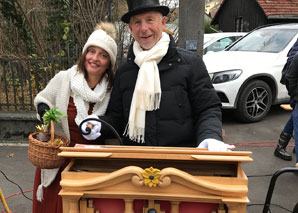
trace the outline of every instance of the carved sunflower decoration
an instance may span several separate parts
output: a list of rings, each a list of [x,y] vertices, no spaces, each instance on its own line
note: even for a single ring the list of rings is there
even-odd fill
[[[159,183],[159,177],[161,176],[160,171],[159,169],[156,169],[152,167],[148,168],[147,168],[142,171],[142,175],[144,178],[144,184],[147,186],[152,187],[156,187]]]

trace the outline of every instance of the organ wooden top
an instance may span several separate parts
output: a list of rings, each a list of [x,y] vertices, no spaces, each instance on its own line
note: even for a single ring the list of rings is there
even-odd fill
[[[58,155],[62,157],[71,158],[70,162],[63,172],[61,183],[62,189],[60,193],[62,197],[72,196],[76,197],[95,197],[137,199],[162,200],[200,202],[224,203],[228,205],[234,205],[241,202],[241,212],[245,212],[245,206],[247,202],[248,182],[247,178],[241,167],[241,163],[250,162],[254,159],[250,158],[251,152],[234,151],[224,152],[211,152],[205,149],[193,148],[133,146],[111,146],[107,145],[99,146],[89,146],[79,145],[82,147],[60,147],[61,151]],[[158,171],[156,178],[156,185],[152,187],[148,187],[145,172],[148,171]]]

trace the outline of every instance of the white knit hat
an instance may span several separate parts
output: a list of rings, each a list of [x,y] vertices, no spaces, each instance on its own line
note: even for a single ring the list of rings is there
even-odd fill
[[[88,47],[92,46],[96,46],[104,49],[109,55],[111,60],[112,68],[116,67],[115,66],[117,53],[117,45],[114,39],[110,36],[103,30],[101,29],[97,29],[99,30],[95,30],[89,37],[83,48],[82,53],[84,53],[87,49]]]

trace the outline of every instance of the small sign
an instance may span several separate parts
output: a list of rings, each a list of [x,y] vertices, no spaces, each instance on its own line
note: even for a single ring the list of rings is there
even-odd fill
[[[197,49],[197,40],[187,40],[186,43],[186,49],[189,50],[196,51]]]

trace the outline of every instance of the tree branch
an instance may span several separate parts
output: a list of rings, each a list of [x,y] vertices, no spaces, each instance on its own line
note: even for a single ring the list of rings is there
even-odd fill
[[[24,12],[24,11],[22,7],[18,1],[19,0],[15,0],[16,3],[24,17],[26,22],[28,25],[30,29],[35,41],[37,44],[39,48],[39,52],[41,53],[41,56],[45,56],[45,53],[42,46],[41,45],[37,35],[31,24],[26,15]]]

